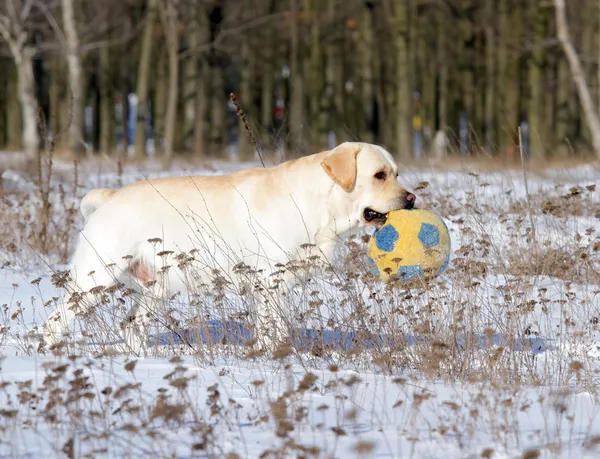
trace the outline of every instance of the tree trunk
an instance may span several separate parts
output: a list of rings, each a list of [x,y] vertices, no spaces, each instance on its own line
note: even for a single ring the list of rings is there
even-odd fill
[[[306,80],[305,88],[307,98],[306,119],[313,121],[317,119],[319,111],[322,82],[322,52],[320,40],[320,8],[321,2],[318,0],[304,0],[303,2],[305,15],[310,22],[309,33],[308,39],[310,44],[308,51],[308,55],[305,60],[307,65],[305,70]],[[327,135],[319,127],[318,122],[311,126],[311,127],[312,149],[319,149],[323,146],[323,142]]]
[[[181,126],[178,130],[177,136],[181,140],[176,144],[180,144],[183,149],[187,152],[192,152],[194,143],[194,135],[196,104],[195,96],[198,89],[196,85],[199,81],[197,60],[195,56],[188,56],[182,63],[182,88],[180,96],[181,110]],[[194,21],[190,21],[188,38],[190,45],[194,41],[193,36],[196,32],[194,30],[197,26]]]
[[[517,127],[519,123],[519,111],[520,89],[519,80],[520,66],[519,59],[514,51],[521,48],[521,30],[522,24],[521,9],[513,6],[509,0],[502,0],[499,5],[501,45],[499,49],[498,64],[501,77],[498,81],[497,93],[502,95],[500,102],[501,119],[503,135],[501,144],[508,160],[512,161],[516,158],[517,132]]]
[[[357,45],[360,58],[359,65],[361,107],[360,128],[360,138],[369,143],[373,141],[373,124],[374,118],[373,113],[374,105],[373,101],[374,97],[373,84],[373,52],[374,48],[373,37],[371,8],[366,6],[362,10],[360,16],[359,33]]]
[[[113,151],[114,145],[114,127],[115,121],[113,105],[113,88],[111,74],[111,56],[109,47],[104,47],[100,50],[99,87],[100,98],[99,117],[100,130],[99,139],[99,152],[109,154]]]
[[[418,112],[416,112],[420,117],[416,124],[421,136],[420,151],[422,159],[430,149],[435,132],[436,114],[436,80],[438,76],[438,65],[436,61],[436,54],[431,52],[429,48],[429,38],[433,36],[437,38],[436,33],[429,33],[436,30],[431,18],[427,16],[422,16],[416,25],[415,30],[417,50],[415,57],[420,69],[419,78],[414,84],[416,88],[420,93],[421,106],[417,108]]]
[[[206,151],[206,125],[207,93],[206,88],[210,78],[210,70],[207,60],[202,58],[199,54],[195,54],[194,59],[196,71],[195,77],[194,110],[194,153],[198,156],[204,156]],[[193,37],[193,44],[198,47],[209,41],[209,24],[207,15],[205,9],[200,9],[197,13],[197,28]]]
[[[498,115],[496,119],[498,132],[498,148],[501,155],[507,154],[510,143],[508,134],[506,135],[508,120],[507,99],[506,94],[503,94],[503,88],[508,75],[508,57],[509,27],[510,21],[508,0],[499,0],[497,8],[498,16],[499,38],[497,50],[497,67],[498,77],[496,80],[496,93],[501,95],[498,101]]]
[[[440,7],[437,13],[437,64],[439,74],[438,79],[438,114],[437,119],[438,121],[437,130],[446,130],[448,127],[448,77],[449,71],[447,51],[447,35],[446,16]]]
[[[186,27],[187,35],[188,51],[192,53],[187,57],[183,63],[182,102],[183,123],[180,131],[182,145],[186,151],[191,152],[196,151],[195,139],[195,135],[197,104],[197,94],[203,90],[203,84],[201,76],[201,62],[200,53],[196,50],[206,42],[202,35],[202,16],[205,11],[201,8],[193,8],[187,13],[191,16]]]
[[[555,127],[557,142],[562,143],[570,135],[568,120],[570,117],[570,101],[572,93],[572,79],[569,70],[568,63],[563,55],[558,57],[556,73],[557,87],[556,93],[555,110],[556,114]]]
[[[341,114],[341,105],[338,105],[337,88],[341,85],[341,81],[336,78],[338,74],[340,63],[339,55],[336,44],[333,40],[329,39],[324,45],[325,62],[323,90],[320,101],[319,114],[317,118],[317,130],[327,135],[328,131],[332,130],[337,133],[339,128],[338,124],[332,125],[332,122],[339,121]],[[335,11],[335,0],[329,0],[327,7],[327,16],[328,22],[333,22]]]
[[[168,162],[172,158],[175,138],[177,115],[178,92],[179,86],[179,37],[177,27],[177,11],[173,0],[165,0],[165,4],[161,3],[162,17],[164,26],[168,59],[169,77],[169,81],[164,125],[165,129],[164,152],[164,157]]]
[[[100,150],[99,144],[100,136],[100,89],[98,83],[98,79],[92,79],[93,84],[89,85],[88,95],[89,103],[89,108],[91,115],[91,126],[89,126],[89,131],[84,129],[84,139],[91,152],[96,152]]]
[[[593,56],[598,43],[595,39],[595,30],[598,26],[596,19],[590,12],[590,6],[585,3],[579,8],[579,22],[578,27],[580,31],[579,36],[579,44],[575,46],[581,56],[586,57],[581,61],[585,80],[587,84],[595,104],[595,96],[597,89],[595,85],[594,71],[598,64],[586,56]],[[590,144],[590,134],[589,129],[586,123],[582,123],[579,136],[585,144]],[[581,118],[581,110],[578,110],[579,118]]]
[[[241,60],[240,77],[240,99],[239,103],[246,114],[246,121],[250,123],[249,115],[252,111],[253,97],[251,87],[253,68],[252,50],[250,44],[250,37],[247,32],[241,39],[241,43],[240,56]],[[237,151],[238,159],[242,161],[247,161],[253,159],[254,149],[248,133],[242,120],[238,117],[238,134]],[[248,1],[244,1],[245,11],[243,15],[245,21],[249,20],[249,16],[248,12],[251,7]]]
[[[227,128],[225,107],[227,107],[227,98],[225,97],[224,78],[224,72],[217,64],[210,68],[211,94],[210,119],[210,143],[211,155],[219,157],[223,156],[225,152]]]
[[[61,133],[63,122],[62,118],[63,104],[65,99],[64,90],[64,79],[62,73],[63,63],[59,56],[51,56],[49,59],[49,74],[50,78],[49,87],[49,102],[50,106],[49,121],[49,125],[52,135],[55,147],[60,150],[59,144],[61,137]]]
[[[409,8],[408,1],[395,1],[392,3],[394,24],[396,63],[396,136],[395,145],[397,154],[401,160],[407,160],[411,159],[413,155],[412,128],[412,98],[409,75],[411,67],[409,59]]]
[[[154,134],[156,147],[157,151],[164,152],[165,119],[164,115],[166,108],[167,91],[168,83],[166,63],[167,58],[167,54],[163,45],[157,51],[157,56],[155,80],[154,85],[154,111]]]
[[[261,85],[261,127],[269,133],[272,127],[274,83],[274,56],[272,42],[273,38],[273,28],[267,25],[264,32],[264,42],[262,60]],[[267,149],[267,144],[263,146]]]
[[[21,102],[19,88],[19,78],[17,69],[14,63],[9,65],[7,75],[8,79],[7,90],[7,148],[17,151],[23,149],[23,120]]]
[[[37,103],[35,89],[35,82],[33,70],[33,57],[35,53],[34,49],[25,43],[27,37],[20,24],[16,22],[18,18],[13,15],[10,19],[4,16],[0,17],[0,34],[7,44],[16,66],[17,92],[21,108],[22,124],[22,145],[25,155],[26,168],[32,163],[39,150],[40,142],[37,119]],[[10,33],[15,33],[16,37]]]
[[[0,150],[5,148],[7,143],[6,133],[7,135],[7,121],[10,116],[7,111],[8,101],[8,95],[6,91],[8,87],[8,75],[6,71],[0,74]],[[4,57],[0,57],[0,67],[5,69],[11,66],[10,61],[7,61]]]
[[[184,80],[181,76],[182,71],[180,68],[179,72],[180,76],[178,85],[178,97],[176,107],[175,124],[175,128],[173,140],[173,152],[184,152],[189,144],[187,143],[188,135],[189,133],[191,136],[191,131],[188,131],[189,126],[187,122],[185,110],[190,107],[185,97],[186,85]]]
[[[198,157],[206,155],[206,120],[207,102],[206,85],[208,84],[210,76],[210,69],[207,62],[205,60],[200,63],[201,67],[199,71],[199,76],[197,80],[194,101],[195,101],[194,138],[194,152]]]
[[[84,104],[82,86],[82,69],[81,60],[79,52],[79,40],[76,26],[73,0],[61,0],[62,10],[62,16],[65,35],[66,47],[66,58],[68,73],[68,81],[71,97],[71,109],[70,124],[68,130],[68,149],[71,154],[80,155],[85,152],[83,134],[83,123],[84,119],[83,112]]]
[[[596,98],[597,100],[596,105],[600,108],[600,65],[597,65],[596,72],[596,89],[597,93]],[[596,21],[597,19],[596,36],[596,42],[599,43],[600,41],[600,0],[597,0],[596,8],[597,12]],[[596,55],[596,62],[600,63],[600,46],[597,46]]]
[[[119,77],[119,96],[121,100],[121,111],[120,130],[122,135],[122,139],[118,151],[120,160],[125,160],[129,153],[130,142],[128,130],[128,119],[131,108],[129,102],[129,86],[126,82],[127,77],[125,67],[121,67]]]
[[[485,131],[485,147],[489,154],[496,145],[495,129],[496,125],[495,112],[495,98],[496,70],[495,66],[496,60],[496,56],[495,29],[494,24],[496,16],[495,6],[495,0],[487,0],[486,5],[486,16],[487,22],[485,29],[486,42],[485,47],[486,52],[485,89],[484,127]]]
[[[38,130],[37,113],[38,107],[35,92],[35,83],[33,71],[33,60],[34,50],[28,47],[24,47],[17,55],[14,55],[17,66],[18,84],[18,91],[23,121],[23,139],[22,144],[28,160],[32,160],[38,154],[40,143],[40,138]]]
[[[543,48],[541,42],[543,41],[545,32],[545,22],[542,8],[538,2],[531,2],[531,19],[533,26],[533,35],[532,39],[533,49],[531,58],[529,61],[529,89],[530,91],[528,105],[529,137],[530,156],[540,161],[545,156],[544,147],[544,126],[542,110],[543,80],[542,70],[543,62]]]
[[[247,115],[251,112],[252,98],[250,81],[251,77],[250,47],[248,43],[248,38],[242,39],[240,54],[241,59],[240,78],[240,98],[239,102]],[[242,119],[238,117],[238,136],[237,149],[238,159],[242,161],[252,160],[253,152],[252,144]],[[249,122],[248,115],[245,122]]]
[[[460,73],[461,91],[462,95],[461,108],[466,116],[467,124],[469,132],[467,139],[469,139],[471,129],[475,122],[476,118],[474,108],[474,96],[475,82],[473,61],[476,55],[476,51],[474,48],[474,37],[473,24],[469,12],[471,8],[471,0],[462,0],[461,5],[461,16],[459,20],[460,32],[460,37],[463,49],[461,54]],[[467,140],[467,144],[463,146],[467,154],[470,153],[471,147],[469,140]]]
[[[146,131],[146,118],[148,111],[148,100],[150,68],[154,38],[156,18],[157,14],[157,0],[147,0],[147,9],[140,47],[137,75],[137,85],[136,89],[137,101],[137,116],[136,121],[134,154],[136,158],[145,158],[147,154],[146,148],[147,144]]]
[[[373,33],[373,51],[372,55],[374,104],[375,106],[373,114],[374,120],[374,130],[375,128],[374,139],[375,143],[383,145],[385,143],[384,126],[387,125],[384,111],[385,106],[384,102],[382,70],[381,55],[381,49],[379,37],[379,32],[376,26],[378,23],[378,12],[379,8],[375,6],[372,12],[371,24]]]
[[[290,0],[291,10],[291,15],[290,34],[291,38],[290,49],[290,110],[289,114],[290,134],[290,147],[292,151],[292,156],[296,157],[301,155],[303,125],[302,125],[304,109],[303,105],[303,79],[302,72],[300,68],[300,49],[298,18],[298,0]]]
[[[573,80],[575,84],[585,117],[592,139],[592,143],[594,151],[597,157],[600,158],[600,120],[597,113],[588,87],[585,78],[584,72],[578,56],[570,38],[566,17],[565,4],[564,0],[554,0],[556,16],[557,31],[557,35],[567,59]]]

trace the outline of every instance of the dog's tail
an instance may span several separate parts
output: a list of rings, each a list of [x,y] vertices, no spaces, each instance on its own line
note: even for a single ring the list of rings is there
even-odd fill
[[[99,188],[91,191],[85,195],[80,204],[80,209],[83,215],[86,222],[92,214],[103,204],[107,201],[108,198],[114,194],[116,190],[105,188]]]

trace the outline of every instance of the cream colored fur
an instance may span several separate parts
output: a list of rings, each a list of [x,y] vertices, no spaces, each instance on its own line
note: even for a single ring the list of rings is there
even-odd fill
[[[354,229],[367,224],[363,216],[364,209],[368,207],[385,214],[391,210],[407,207],[408,192],[397,183],[397,167],[391,155],[379,146],[363,143],[343,143],[334,149],[283,163],[275,167],[250,169],[223,176],[194,176],[145,180],[128,185],[118,190],[101,189],[92,191],[82,200],[81,210],[87,221],[72,261],[70,291],[87,292],[96,285],[111,286],[117,281],[133,285],[144,294],[144,284],[162,276],[160,295],[164,297],[186,289],[186,279],[174,265],[164,276],[159,273],[163,260],[156,255],[157,251],[188,252],[195,248],[200,281],[208,282],[211,268],[217,267],[231,276],[233,267],[241,262],[253,268],[265,270],[267,275],[274,270],[277,263],[285,263],[304,254],[300,246],[307,243],[316,245],[313,251],[325,260],[331,259],[336,243]],[[49,341],[55,341],[67,329],[76,314],[68,307],[68,296],[44,325]],[[271,341],[285,332],[283,323],[264,301],[256,319],[260,335]],[[128,342],[137,353],[144,345],[145,336],[129,337]],[[287,289],[294,284],[296,276],[289,272],[284,279]],[[386,176],[383,180],[373,176],[383,170]],[[160,244],[150,242],[151,238],[160,238]]]

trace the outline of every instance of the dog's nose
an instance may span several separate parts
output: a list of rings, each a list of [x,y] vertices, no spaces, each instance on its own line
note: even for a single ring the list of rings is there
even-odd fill
[[[405,197],[405,209],[412,209],[414,206],[416,200],[416,196],[414,194],[410,193],[408,193]]]

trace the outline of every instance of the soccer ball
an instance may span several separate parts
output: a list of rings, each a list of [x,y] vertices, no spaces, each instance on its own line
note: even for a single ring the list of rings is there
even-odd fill
[[[383,280],[387,280],[393,277],[401,281],[413,281],[422,278],[429,278],[441,274],[447,267],[450,259],[451,243],[447,227],[443,219],[434,213],[423,209],[391,211],[384,226],[375,232],[369,241],[368,254],[372,271]]]

